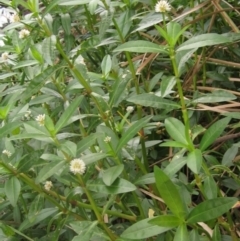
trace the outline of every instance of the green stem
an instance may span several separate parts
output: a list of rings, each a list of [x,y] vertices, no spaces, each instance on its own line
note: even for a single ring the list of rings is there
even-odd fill
[[[174,72],[176,79],[177,87],[180,100],[182,111],[183,118],[185,126],[185,134],[189,145],[189,149],[190,151],[194,150],[194,146],[191,140],[190,133],[190,127],[186,105],[184,99],[183,91],[181,83],[178,69],[175,57],[175,51],[173,47],[172,48],[171,46],[169,51],[172,64]]]
[[[99,223],[109,236],[110,237],[112,241],[116,240],[117,236],[110,230],[104,222],[103,218],[102,217],[94,200],[92,197],[91,193],[89,191],[86,187],[81,175],[78,174],[77,177],[80,184],[86,194],[91,205],[96,216]]]

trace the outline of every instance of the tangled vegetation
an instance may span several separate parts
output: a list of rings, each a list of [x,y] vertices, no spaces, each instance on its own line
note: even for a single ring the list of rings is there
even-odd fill
[[[240,56],[240,6],[238,0],[174,0],[170,1],[102,0],[11,0],[1,0],[0,71],[0,154],[0,239],[8,241],[132,241],[240,241],[240,218],[238,197],[240,192],[239,168],[240,124],[239,82]]]

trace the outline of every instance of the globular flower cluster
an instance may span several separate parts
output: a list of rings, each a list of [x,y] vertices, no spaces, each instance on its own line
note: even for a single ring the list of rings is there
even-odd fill
[[[26,29],[22,29],[19,33],[19,38],[22,39],[23,39],[30,35],[30,31]]]
[[[10,55],[6,52],[4,52],[4,54],[3,52],[1,56],[2,58],[5,62],[8,60],[9,56]]]
[[[2,154],[7,155],[5,156],[9,157],[13,154],[11,152],[5,149],[5,150],[2,151]]]
[[[44,126],[45,122],[45,114],[41,114],[37,116],[36,119],[36,120],[40,126]]]
[[[169,12],[171,10],[171,6],[168,2],[167,0],[160,0],[155,6],[155,12],[166,13],[164,12]]]
[[[53,185],[51,181],[46,181],[44,186],[45,190],[50,191],[50,189],[51,189]]]
[[[86,169],[86,166],[83,160],[81,159],[73,159],[70,163],[70,170],[72,173],[76,175],[77,174],[81,174],[81,175],[85,173]]]

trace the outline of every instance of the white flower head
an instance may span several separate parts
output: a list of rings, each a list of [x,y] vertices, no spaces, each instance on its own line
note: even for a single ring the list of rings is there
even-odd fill
[[[130,113],[134,111],[134,107],[132,106],[128,106],[126,109],[127,112],[131,112]]]
[[[167,0],[160,0],[160,2],[159,0],[155,6],[155,12],[161,12],[159,13],[169,12],[171,10],[171,6],[168,2]]]
[[[5,150],[2,151],[2,154],[7,155],[5,156],[9,157],[13,154],[11,152],[5,149]]]
[[[104,138],[104,142],[106,143],[109,143],[111,141],[111,137],[108,136]]]
[[[47,191],[51,191],[49,190],[51,189],[53,185],[51,181],[46,181],[44,186],[44,190],[45,188]]]
[[[7,61],[9,57],[9,54],[6,52],[4,52],[4,54],[3,52],[1,56],[4,61]]]
[[[11,15],[10,20],[11,23],[18,22],[20,21],[20,18],[18,14],[14,13],[15,14]]]
[[[36,119],[36,120],[40,126],[44,126],[45,122],[45,114],[41,114],[37,116]]]
[[[79,159],[73,159],[70,163],[70,171],[74,174],[76,175],[77,173],[81,174],[81,175],[85,173],[86,167],[85,162],[84,164],[83,160]]]
[[[24,39],[26,37],[30,35],[30,31],[26,30],[27,29],[22,29],[19,33],[19,37],[20,39]]]

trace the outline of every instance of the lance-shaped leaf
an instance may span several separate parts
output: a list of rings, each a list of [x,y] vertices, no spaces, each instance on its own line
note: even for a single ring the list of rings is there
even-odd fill
[[[170,179],[161,169],[156,166],[154,168],[154,173],[156,181],[157,188],[162,198],[165,202],[173,214],[183,220],[185,216],[185,211],[183,202],[179,193],[176,187],[172,181]]]
[[[165,46],[158,45],[154,43],[147,41],[141,40],[137,40],[135,41],[130,41],[123,44],[117,47],[113,52],[120,52],[124,51],[142,53],[150,52],[153,53],[161,53],[168,54],[168,52],[165,47]]]
[[[231,197],[219,197],[221,198],[216,198],[209,200],[207,200],[201,203],[190,212],[187,219],[187,223],[192,223],[203,222],[211,220],[221,216],[229,210],[238,200],[237,198]]]
[[[142,119],[137,121],[130,126],[124,133],[118,144],[117,148],[116,149],[116,153],[121,150],[121,149],[131,138],[135,136],[138,131],[145,126],[152,117],[147,116]]]

